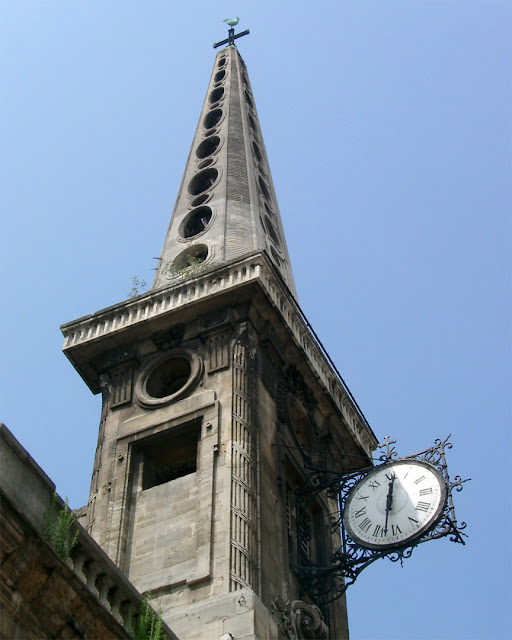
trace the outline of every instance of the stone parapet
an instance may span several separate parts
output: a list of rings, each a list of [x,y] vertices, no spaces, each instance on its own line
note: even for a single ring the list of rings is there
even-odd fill
[[[44,517],[52,502],[55,486],[5,426],[0,424],[0,491],[2,524],[0,528],[1,550],[1,574],[0,607],[2,611],[0,633],[1,638],[108,638],[117,639],[133,637],[134,616],[140,612],[143,606],[142,596],[80,525],[76,521],[72,528],[79,532],[77,543],[66,560],[62,559],[43,538]],[[169,640],[178,640],[176,635],[163,622],[163,632]],[[61,508],[65,504],[58,498]]]

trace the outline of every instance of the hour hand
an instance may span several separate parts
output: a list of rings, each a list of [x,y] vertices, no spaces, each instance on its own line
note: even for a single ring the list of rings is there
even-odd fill
[[[389,513],[391,509],[393,497],[393,488],[396,475],[393,472],[390,477],[386,475],[386,476],[390,481],[388,487],[388,491],[386,499],[385,522],[384,531],[387,535],[387,528]]]

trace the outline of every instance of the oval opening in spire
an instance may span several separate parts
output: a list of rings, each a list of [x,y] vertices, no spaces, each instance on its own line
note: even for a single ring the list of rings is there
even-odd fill
[[[220,144],[220,138],[217,136],[211,136],[204,140],[200,143],[196,150],[196,154],[197,158],[202,159],[206,158],[214,153],[218,148]]]
[[[178,272],[189,269],[191,274],[195,269],[198,266],[206,260],[208,256],[208,247],[202,243],[188,248],[181,252],[175,259],[172,264],[173,270],[174,272]]]
[[[268,188],[263,179],[262,176],[259,176],[258,179],[259,186],[262,193],[265,198],[270,201],[271,197]]]
[[[179,233],[181,237],[188,239],[203,233],[211,222],[213,213],[211,208],[208,206],[202,206],[190,212],[183,221],[180,226]]]
[[[204,119],[204,125],[206,129],[210,129],[214,127],[218,124],[221,119],[223,114],[222,109],[214,109],[207,114]]]
[[[280,247],[280,241],[276,231],[273,225],[268,216],[265,216],[265,227],[267,231],[267,232],[274,243],[277,247]]]
[[[214,82],[219,82],[225,78],[226,72],[225,70],[220,70],[222,71],[217,72],[214,77]]]
[[[223,96],[225,91],[223,87],[219,87],[219,88],[213,90],[210,94],[209,98],[209,102],[212,104],[218,102]]]
[[[193,177],[188,186],[188,192],[192,195],[198,195],[210,189],[216,181],[218,177],[218,170],[214,168],[208,168],[201,171]]]

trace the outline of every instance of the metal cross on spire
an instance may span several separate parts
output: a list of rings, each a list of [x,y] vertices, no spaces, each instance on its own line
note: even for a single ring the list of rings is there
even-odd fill
[[[214,49],[226,44],[229,46],[234,46],[234,41],[237,39],[250,33],[248,29],[235,35],[235,31],[234,27],[239,23],[239,19],[238,17],[234,19],[225,18],[227,19],[222,20],[227,23],[230,27],[228,31],[228,38],[212,45]]]

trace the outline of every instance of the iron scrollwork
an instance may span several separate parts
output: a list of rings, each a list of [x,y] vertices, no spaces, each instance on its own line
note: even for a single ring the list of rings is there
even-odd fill
[[[301,560],[301,554],[297,553],[297,572],[304,590],[321,608],[342,596],[363,570],[378,559],[386,557],[393,562],[401,562],[410,557],[414,549],[421,543],[438,538],[448,537],[453,542],[464,544],[466,522],[457,523],[453,499],[453,491],[461,491],[466,480],[462,480],[459,475],[450,478],[448,471],[445,452],[453,447],[448,436],[445,440],[435,439],[434,446],[409,456],[398,458],[394,447],[395,441],[391,441],[387,438],[382,446],[385,450],[378,459],[384,464],[401,460],[413,460],[426,462],[437,468],[442,475],[446,484],[446,500],[441,514],[431,528],[418,538],[395,547],[377,550],[363,547],[350,538],[343,524],[343,513],[348,496],[354,487],[373,467],[350,473],[328,471],[321,457],[306,457],[305,462],[308,473],[305,487],[298,496],[297,509],[304,512],[315,496],[324,492],[327,497],[335,500],[338,506],[337,513],[331,518],[330,529],[333,534],[339,532],[341,539],[341,545],[332,555],[327,566],[317,566]],[[308,544],[308,532],[298,526],[298,548]]]

